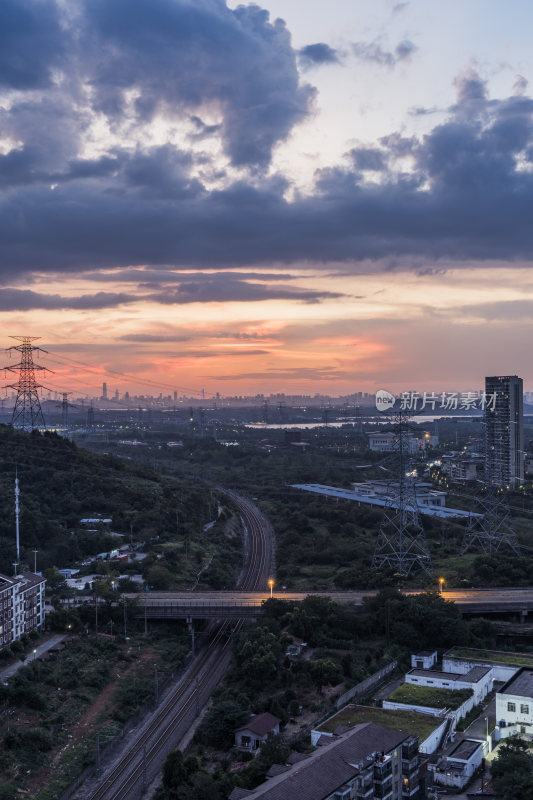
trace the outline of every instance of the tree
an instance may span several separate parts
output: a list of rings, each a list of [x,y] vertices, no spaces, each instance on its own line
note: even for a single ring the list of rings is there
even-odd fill
[[[325,684],[334,686],[340,683],[343,678],[342,671],[338,664],[331,659],[319,659],[309,662],[308,666],[310,677],[320,692]]]
[[[197,737],[200,741],[211,746],[223,749],[231,747],[234,740],[233,734],[235,730],[247,722],[251,714],[238,703],[232,700],[222,700],[211,708],[198,730]]]
[[[497,758],[492,762],[491,771],[494,787],[504,800],[530,800],[533,796],[533,757],[528,752],[528,746],[526,742],[518,737],[510,737],[500,745]]]

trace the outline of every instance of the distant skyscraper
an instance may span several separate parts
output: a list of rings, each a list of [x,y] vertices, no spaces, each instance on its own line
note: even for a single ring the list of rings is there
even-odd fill
[[[523,380],[516,376],[496,376],[485,378],[485,388],[488,404],[485,414],[485,428],[486,444],[485,459],[486,481],[496,487],[512,487],[521,482],[524,476],[523,389]],[[490,400],[494,393],[496,399],[493,409]]]
[[[102,398],[103,400],[107,400],[107,383],[105,382],[103,382],[102,387]]]

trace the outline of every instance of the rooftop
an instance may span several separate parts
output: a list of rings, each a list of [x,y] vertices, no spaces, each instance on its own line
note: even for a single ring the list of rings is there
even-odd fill
[[[448,759],[456,759],[466,761],[478,750],[478,748],[483,746],[483,742],[479,741],[464,739],[458,743],[454,749],[448,754]]]
[[[533,654],[468,648],[452,648],[444,654],[444,658],[449,658],[459,660],[470,661],[484,664],[503,665],[529,666],[533,668]]]
[[[397,508],[399,504],[395,500],[384,495],[380,497],[355,489],[351,490],[318,484],[293,484],[290,488],[295,488],[315,493],[363,503],[384,508],[385,507]],[[428,503],[421,503],[417,510],[424,514],[443,518],[470,517],[468,516],[479,517],[483,515],[471,512]],[[434,491],[435,496],[442,494]]]
[[[423,686],[404,683],[385,699],[388,701],[410,705],[416,705],[436,709],[444,709],[446,708],[455,710],[461,706],[463,702],[471,697],[472,693],[471,689],[461,689],[457,690],[430,686]]]
[[[513,695],[530,698],[533,698],[533,669],[524,667],[522,667],[508,682],[498,690],[497,694],[504,694]]]
[[[408,674],[411,675],[429,678],[433,677],[440,680],[461,681],[471,683],[476,683],[480,680],[490,671],[491,667],[475,666],[465,674],[432,670],[414,668],[410,670]]]
[[[274,729],[280,723],[280,719],[276,717],[268,712],[264,712],[264,713],[252,716],[248,723],[237,729],[236,732],[241,731],[250,731],[259,736],[264,736]]]
[[[389,710],[377,707],[371,707],[355,705],[349,705],[317,727],[317,730],[327,733],[332,733],[341,725],[352,727],[361,723],[372,722],[397,730],[404,730],[409,734],[418,737],[422,743],[442,722],[426,714],[407,710]]]
[[[343,737],[331,739],[329,744],[310,756],[307,760],[292,767],[286,772],[270,779],[251,792],[250,798],[263,798],[267,800],[287,800],[287,796],[301,800],[322,800],[374,762],[369,756],[374,753],[388,753],[403,742],[408,736],[403,732],[390,729],[371,723],[358,726]]]

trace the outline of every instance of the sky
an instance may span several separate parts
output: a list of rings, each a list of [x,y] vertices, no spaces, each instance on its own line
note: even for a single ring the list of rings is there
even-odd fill
[[[359,391],[462,391],[481,388],[485,374],[519,374],[533,391],[531,336],[533,316],[533,66],[530,43],[533,4],[520,0],[408,0],[267,0],[261,4],[200,0],[2,0],[0,16],[0,347],[16,344],[9,336],[35,336],[48,354],[39,354],[39,363],[54,371],[42,378],[49,389],[96,395],[106,380],[109,391],[221,395],[270,393],[339,395]],[[0,366],[14,363],[12,351]]]

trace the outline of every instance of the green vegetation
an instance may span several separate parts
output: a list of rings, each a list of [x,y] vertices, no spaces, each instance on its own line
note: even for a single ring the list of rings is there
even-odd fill
[[[117,564],[97,560],[82,570],[80,575],[99,572],[104,583],[100,590],[111,589],[111,579],[121,573],[129,576],[140,572],[149,585],[156,589],[207,587],[218,589],[233,587],[240,566],[242,549],[239,520],[218,495],[185,479],[179,480],[163,476],[146,467],[109,455],[95,455],[52,433],[41,434],[36,431],[28,434],[0,424],[0,571],[10,572],[14,556],[14,539],[13,484],[16,465],[19,475],[21,511],[21,539],[26,567],[33,566],[33,549],[38,549],[38,568],[45,570],[49,591],[68,597],[62,577],[55,568],[75,566],[80,560],[117,548],[124,543],[141,542],[148,555],[142,560]],[[101,526],[92,532],[80,525],[80,518],[97,516],[112,518],[113,536]],[[117,588],[131,591],[138,587],[133,584]]]
[[[340,726],[347,726],[351,727],[362,723],[373,722],[387,727],[404,730],[410,734],[418,737],[421,743],[440,725],[442,721],[428,715],[412,711],[402,710],[389,711],[382,708],[350,705],[317,727],[319,731],[332,733]]]
[[[188,648],[188,634],[183,626],[156,626],[145,638],[132,619],[129,642],[110,637],[84,636],[69,640],[64,650],[52,654],[45,660],[34,660],[20,668],[7,684],[0,686],[0,702],[4,710],[1,732],[4,746],[0,753],[0,769],[3,775],[5,796],[11,798],[21,791],[29,791],[35,800],[51,800],[85,767],[95,761],[97,733],[102,748],[121,732],[123,723],[155,696],[155,669],[160,686],[171,672],[182,667]]]
[[[499,745],[497,758],[491,764],[492,783],[497,793],[501,795],[502,800],[530,800],[533,796],[533,756],[528,752],[529,744],[518,737],[511,737],[506,739]]]
[[[128,456],[139,463],[157,465],[158,470],[183,480],[203,479],[215,485],[236,486],[245,494],[255,497],[274,527],[277,537],[277,585],[296,590],[364,589],[369,587],[404,584],[420,588],[435,586],[435,582],[424,573],[414,573],[404,580],[387,569],[377,573],[371,566],[382,510],[292,489],[290,484],[319,483],[348,488],[355,481],[388,477],[379,465],[395,470],[389,456],[368,451],[368,437],[349,425],[338,428],[325,427],[301,431],[301,438],[309,445],[304,449],[285,444],[284,430],[246,428],[241,424],[217,426],[217,439],[237,441],[239,446],[227,447],[209,436],[193,436],[193,428],[161,426],[159,431],[138,429],[130,435],[143,441],[144,448],[128,448]],[[461,548],[466,522],[440,519],[423,515],[422,520],[436,575],[445,575],[447,587],[528,585],[533,568],[533,553],[526,549],[520,559],[503,549],[495,558],[474,551],[462,555]],[[481,429],[480,422],[455,419],[438,422],[442,446],[428,454],[419,454],[418,473],[428,479],[427,462],[438,458],[443,452],[478,442]],[[529,548],[533,547],[531,516],[533,512],[533,488],[529,486],[511,493],[510,499],[515,527],[520,541]],[[472,487],[451,487],[447,505],[464,509],[475,508]],[[183,447],[169,448],[162,446],[172,434],[183,440]],[[99,447],[125,452],[117,442],[111,441]],[[124,431],[116,431],[116,439],[123,439]],[[420,429],[427,429],[430,423],[421,423]]]
[[[455,690],[451,690],[443,688],[424,686],[418,686],[411,684],[404,683],[391,694],[387,698],[388,701],[406,704],[424,706],[439,709],[449,708],[455,710],[461,706],[464,702],[472,697],[473,692],[467,689]]]

